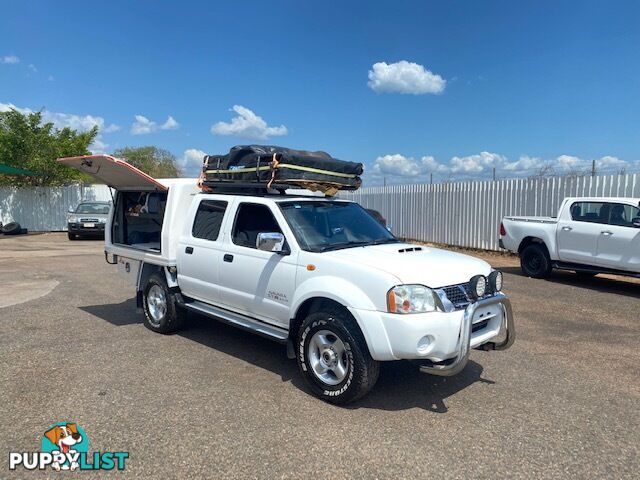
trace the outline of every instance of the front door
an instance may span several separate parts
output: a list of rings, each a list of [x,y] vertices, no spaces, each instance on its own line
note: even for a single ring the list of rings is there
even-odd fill
[[[221,304],[231,309],[283,327],[288,329],[290,304],[295,288],[296,266],[296,252],[286,255],[259,250],[255,247],[258,233],[283,232],[268,204],[239,202],[230,238],[225,242],[223,257],[220,266],[220,292]]]
[[[616,203],[611,205],[608,225],[603,225],[597,240],[597,256],[600,265],[609,268],[627,271],[640,272],[640,228],[634,227],[634,219],[640,218],[640,208],[627,204]]]

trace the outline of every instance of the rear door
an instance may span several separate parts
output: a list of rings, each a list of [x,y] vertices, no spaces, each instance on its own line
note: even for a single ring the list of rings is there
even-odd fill
[[[219,292],[219,271],[223,253],[223,225],[228,207],[228,202],[220,199],[211,199],[205,197],[192,207],[195,211],[191,228],[181,236],[178,247],[177,262],[178,282],[182,292],[187,296],[208,303],[218,303],[220,299]]]
[[[557,228],[557,236],[558,256],[561,261],[591,265],[598,265],[597,254],[597,243],[599,234],[608,223],[609,205],[603,202],[587,202],[577,201],[569,205],[569,215],[563,215],[559,218]]]
[[[633,205],[621,203],[610,203],[608,226],[603,225],[599,233],[597,243],[597,256],[599,265],[609,268],[627,271],[640,272],[640,228],[634,227],[633,222],[634,218],[640,217],[640,209]]]

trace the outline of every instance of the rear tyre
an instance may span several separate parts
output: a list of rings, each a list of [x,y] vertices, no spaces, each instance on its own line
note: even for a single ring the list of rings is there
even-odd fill
[[[1,227],[2,231],[3,234],[8,235],[15,235],[20,234],[21,230],[21,227],[19,223],[15,222],[11,222],[7,224],[6,224]]]
[[[76,235],[69,232],[68,233],[68,239],[71,240],[76,240],[77,238],[77,236]]]
[[[346,404],[364,396],[373,388],[379,376],[379,363],[371,358],[364,339],[355,322],[343,312],[337,309],[310,314],[303,322],[299,330],[296,351],[299,368],[306,382],[314,394],[325,401],[335,404]]]
[[[550,274],[552,270],[551,260],[545,247],[540,244],[531,244],[522,251],[520,256],[521,262],[521,269],[525,275],[534,278],[547,278]]]
[[[153,274],[149,279],[143,293],[143,307],[145,316],[144,325],[149,329],[155,332],[165,334],[173,333],[183,325],[186,317],[186,312],[178,306],[176,294],[169,289],[163,274]]]

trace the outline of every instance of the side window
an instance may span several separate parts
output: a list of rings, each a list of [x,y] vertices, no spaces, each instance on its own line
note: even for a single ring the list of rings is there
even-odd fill
[[[572,220],[582,222],[599,223],[608,224],[609,210],[609,204],[601,202],[577,202],[572,204],[570,211]]]
[[[250,248],[256,248],[256,240],[259,233],[273,232],[282,233],[280,228],[270,209],[266,205],[247,203],[242,203],[238,209],[232,235],[232,240],[234,244]]]
[[[639,217],[640,217],[640,209],[631,205],[623,204],[611,204],[609,220],[609,224],[613,225],[622,226],[633,227],[633,219]]]
[[[213,200],[202,200],[199,205],[196,213],[192,230],[193,237],[214,241],[218,239],[219,234],[228,202]]]

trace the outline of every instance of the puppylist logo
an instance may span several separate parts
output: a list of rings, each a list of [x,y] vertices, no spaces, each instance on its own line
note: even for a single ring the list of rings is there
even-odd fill
[[[89,439],[85,431],[77,423],[59,422],[48,428],[43,435],[41,445],[41,451],[33,452],[9,452],[9,470],[15,470],[20,466],[28,470],[44,470],[48,468],[58,471],[93,470],[125,470],[125,460],[129,457],[129,452],[95,452],[89,456]]]

